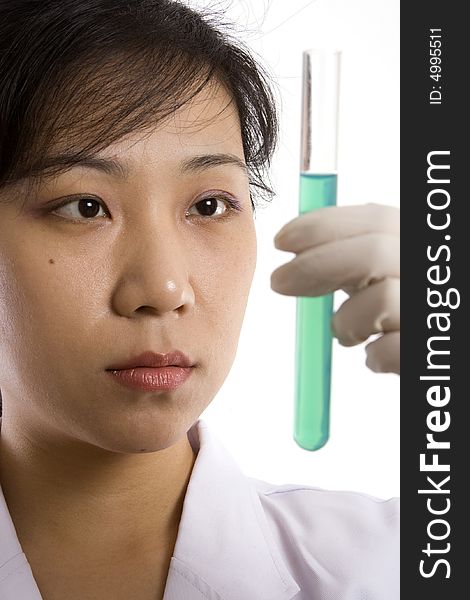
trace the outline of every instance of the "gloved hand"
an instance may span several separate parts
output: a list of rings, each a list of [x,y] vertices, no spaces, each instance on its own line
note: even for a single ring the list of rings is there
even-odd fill
[[[296,253],[296,257],[275,270],[271,276],[271,287],[276,292],[292,296],[321,296],[341,288],[350,296],[333,316],[332,325],[334,334],[342,346],[352,346],[366,341],[371,335],[381,333],[380,337],[366,346],[367,359],[365,364],[375,372],[387,372],[400,373],[400,279],[399,210],[394,207],[376,204],[367,204],[358,206],[328,207],[302,214],[286,224],[274,238],[275,248]]]

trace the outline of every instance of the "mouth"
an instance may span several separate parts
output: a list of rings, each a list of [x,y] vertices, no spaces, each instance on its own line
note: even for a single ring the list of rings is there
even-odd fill
[[[127,369],[107,371],[112,378],[117,382],[127,387],[145,392],[162,391],[171,391],[176,389],[183,385],[193,372],[193,367],[187,367],[169,366],[167,367],[142,367]]]
[[[166,354],[156,353],[152,351],[146,351],[132,358],[123,361],[108,367],[105,369],[111,371],[118,370],[123,370],[146,367],[151,368],[170,367],[172,366],[186,368],[192,367],[196,364],[180,350],[175,350]]]
[[[195,363],[181,351],[176,350],[166,354],[155,353],[151,351],[146,351],[135,357],[108,367],[106,371],[115,381],[127,387],[141,391],[169,391],[177,389],[189,378],[192,373]]]

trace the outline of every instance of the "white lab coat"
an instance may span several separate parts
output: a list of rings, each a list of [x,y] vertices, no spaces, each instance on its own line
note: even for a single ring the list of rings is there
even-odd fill
[[[380,500],[361,493],[330,491],[299,484],[276,485],[246,476],[204,420],[199,419],[188,432],[188,437],[194,449],[198,452],[185,497],[182,515],[163,600],[397,600],[399,596],[399,499]],[[26,555],[23,553],[0,486],[0,600],[42,600]]]

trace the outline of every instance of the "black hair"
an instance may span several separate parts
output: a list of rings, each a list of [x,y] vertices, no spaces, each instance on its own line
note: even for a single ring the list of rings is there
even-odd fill
[[[193,9],[183,2],[174,0],[0,0],[0,191],[5,191],[4,201],[14,201],[14,189],[26,181],[29,192],[46,175],[58,175],[80,160],[95,154],[128,134],[144,129],[163,120],[191,99],[208,84],[223,83],[238,111],[245,159],[250,176],[250,193],[253,210],[258,199],[270,201],[274,193],[268,183],[269,169],[278,138],[278,113],[269,75],[244,44],[233,34],[234,24],[224,21],[223,10]],[[57,145],[73,159],[55,166],[48,164],[50,152]]]

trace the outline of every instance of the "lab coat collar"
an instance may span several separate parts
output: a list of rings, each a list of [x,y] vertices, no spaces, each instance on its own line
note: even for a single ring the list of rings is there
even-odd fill
[[[199,419],[188,432],[188,437],[194,449],[199,449],[186,494],[177,538],[171,563],[164,600],[172,600],[181,596],[172,593],[174,584],[182,577],[193,578],[192,583],[205,598],[227,600],[262,600],[290,600],[300,589],[283,560],[268,525],[257,491],[248,477],[244,475],[232,456],[203,420]]]
[[[165,588],[164,600],[177,600],[191,598],[214,600],[291,600],[300,589],[283,560],[270,530],[256,489],[240,469],[231,455],[203,420],[199,419],[188,432],[188,438],[197,455],[185,497],[178,533]],[[22,550],[0,486],[0,599],[40,600],[40,594],[27,559]]]

